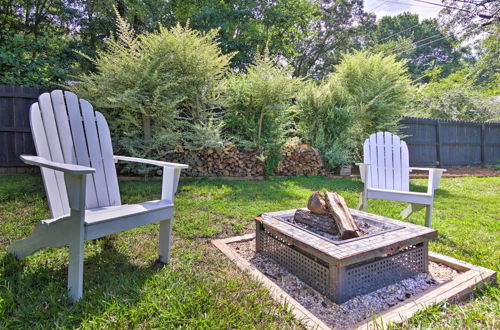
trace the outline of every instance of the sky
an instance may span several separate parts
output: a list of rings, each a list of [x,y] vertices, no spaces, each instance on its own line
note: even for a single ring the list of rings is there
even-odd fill
[[[374,12],[379,20],[382,16],[393,16],[405,12],[410,12],[419,15],[420,19],[429,18],[437,18],[441,7],[414,1],[415,0],[365,0],[364,5],[365,11],[370,12]],[[435,3],[441,3],[437,0],[434,0]]]

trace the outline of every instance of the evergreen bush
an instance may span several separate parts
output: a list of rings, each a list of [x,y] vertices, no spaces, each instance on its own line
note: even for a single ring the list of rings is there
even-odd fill
[[[217,31],[211,31],[205,34],[179,25],[169,29],[160,27],[158,32],[136,36],[126,21],[117,14],[118,37],[108,41],[105,49],[98,52],[96,58],[91,59],[97,72],[77,75],[77,83],[67,87],[81,97],[87,99],[110,119],[110,126],[118,151],[138,157],[161,158],[179,143],[200,145],[209,136],[212,143],[221,143],[221,125],[215,117],[221,95],[225,89],[225,77],[232,54],[222,54],[215,39]]]
[[[249,66],[246,73],[236,72],[229,76],[227,94],[225,99],[226,113],[224,119],[226,130],[239,146],[263,149],[266,166],[266,175],[272,174],[277,167],[281,154],[281,148],[287,136],[291,134],[293,126],[293,106],[295,96],[303,84],[302,79],[292,77],[292,72],[288,67],[277,64],[265,56],[257,59],[255,63]]]

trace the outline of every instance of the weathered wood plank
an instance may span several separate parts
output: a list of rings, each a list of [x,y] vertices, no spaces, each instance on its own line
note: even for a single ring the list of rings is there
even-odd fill
[[[337,225],[340,235],[341,239],[347,239],[361,236],[361,232],[358,227],[350,213],[349,209],[343,197],[333,192],[325,192],[325,195],[324,195],[327,208],[330,214],[334,219]]]

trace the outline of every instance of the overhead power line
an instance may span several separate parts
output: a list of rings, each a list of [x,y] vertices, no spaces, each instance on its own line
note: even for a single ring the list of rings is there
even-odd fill
[[[367,10],[368,11],[372,11],[377,8],[378,8],[384,4],[390,1],[382,1],[381,3],[376,6],[372,8]]]
[[[443,36],[437,39],[433,40],[432,40],[426,43],[410,47],[406,48],[408,49],[404,49],[400,52],[404,54],[412,50],[420,47],[425,46],[427,45],[446,38],[447,37]]]
[[[400,34],[407,31],[412,29],[420,25],[420,23],[418,23],[410,27],[398,32],[391,35],[380,40],[381,41],[382,41],[392,38],[392,37]]]

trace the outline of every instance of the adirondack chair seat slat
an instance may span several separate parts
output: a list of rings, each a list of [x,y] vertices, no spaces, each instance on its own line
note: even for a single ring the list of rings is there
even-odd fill
[[[389,200],[403,202],[415,203],[424,204],[428,204],[432,203],[433,197],[431,194],[416,192],[404,192],[384,189],[369,188],[367,191],[367,198]]]
[[[362,180],[364,184],[364,189],[361,194],[358,209],[362,207],[366,211],[369,198],[404,202],[408,202],[409,206],[400,215],[405,218],[409,216],[414,212],[426,207],[426,226],[430,227],[432,219],[432,210],[435,190],[438,186],[442,175],[446,170],[442,169],[409,167],[408,149],[406,143],[397,136],[388,132],[377,132],[366,139],[363,146],[364,159],[364,163],[358,163]],[[424,170],[429,172],[429,178],[427,193],[413,192],[409,191],[409,172],[415,170]]]
[[[91,104],[72,93],[57,90],[50,93],[44,93],[39,98],[39,102],[32,104],[30,111],[30,120],[37,156],[22,155],[21,159],[27,164],[40,166],[52,219],[39,221],[31,235],[25,239],[14,242],[9,248],[9,252],[19,258],[27,256],[44,247],[53,247],[69,245],[68,288],[70,298],[75,302],[83,296],[83,268],[84,240],[91,240],[152,223],[160,222],[158,254],[160,262],[169,263],[170,253],[174,197],[178,184],[181,169],[189,167],[185,165],[123,156],[114,156],[109,128],[103,115],[93,109]],[[163,174],[161,199],[142,203],[121,205],[118,181],[115,164],[118,160],[139,162],[163,167]]]
[[[90,226],[108,221],[113,221],[118,218],[133,216],[163,209],[172,208],[174,204],[170,202],[162,200],[158,200],[135,204],[128,204],[117,206],[112,206],[106,207],[87,210],[85,212],[85,225]]]

